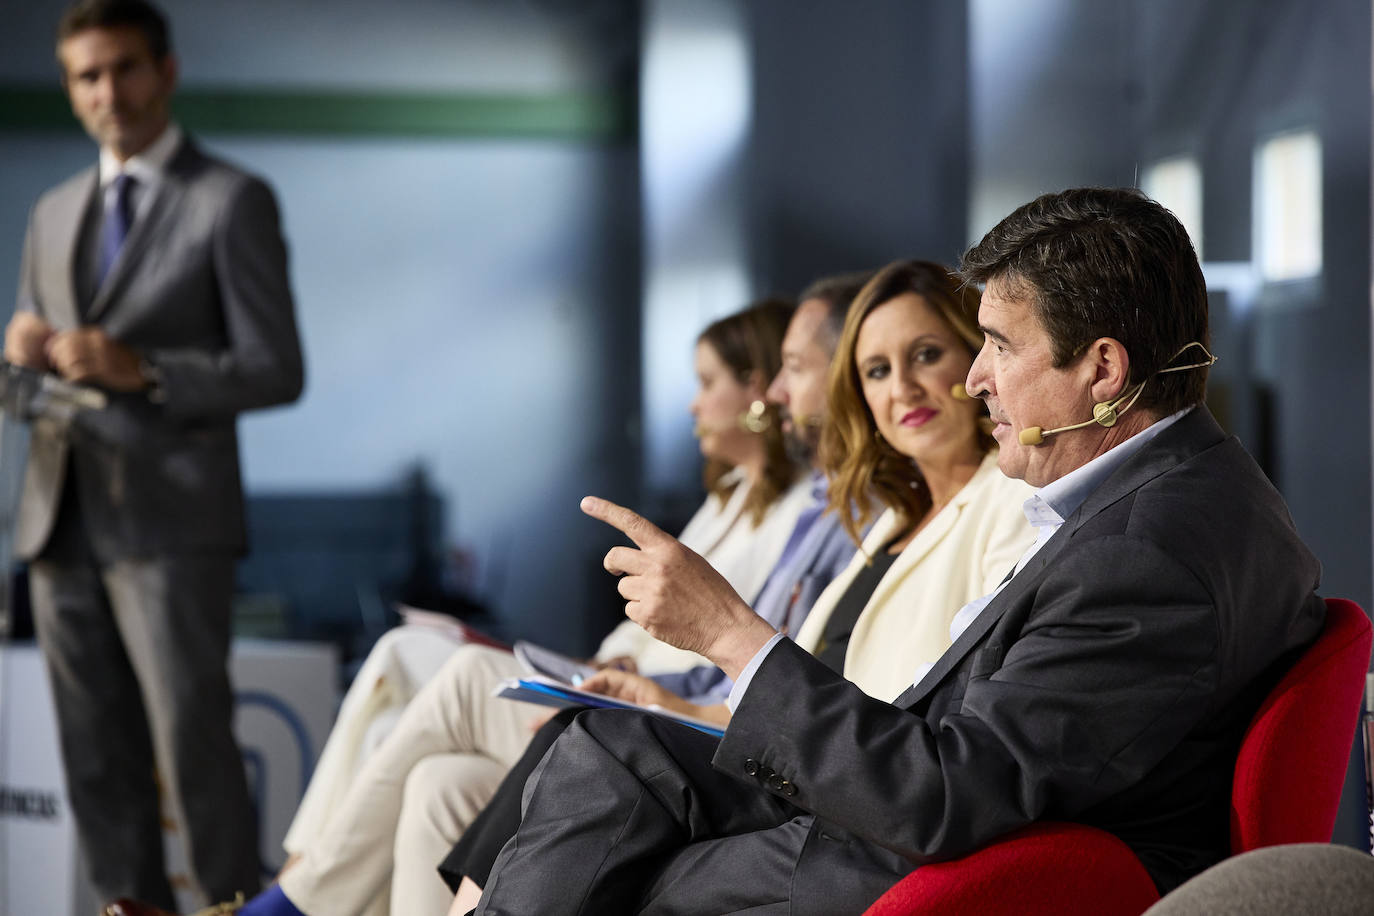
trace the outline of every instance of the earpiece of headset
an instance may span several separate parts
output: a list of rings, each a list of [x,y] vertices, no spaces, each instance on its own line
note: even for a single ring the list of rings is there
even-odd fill
[[[768,405],[763,399],[756,399],[751,404],[748,410],[740,416],[739,421],[741,428],[751,433],[758,434],[766,432],[771,426],[772,418],[768,411]]]

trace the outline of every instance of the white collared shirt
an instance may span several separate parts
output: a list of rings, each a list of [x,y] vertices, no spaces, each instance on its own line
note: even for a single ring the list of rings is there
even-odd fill
[[[987,606],[1082,504],[1109,476],[1151,440],[1192,410],[1191,406],[1158,421],[1115,447],[1038,490],[1024,502],[1023,509],[1028,521],[1037,531],[1037,538],[1018,561],[1011,574],[991,593],[971,601],[956,613],[950,624],[951,645]],[[731,713],[735,710],[762,661],[782,637],[778,633],[755,654],[737,680],[727,700]],[[935,665],[927,663],[918,668],[912,681],[914,687]]]
[[[121,174],[128,174],[136,183],[131,191],[131,209],[134,222],[148,208],[164,178],[169,164],[182,142],[184,133],[176,123],[170,122],[163,132],[141,152],[121,162],[105,147],[100,150],[98,173],[103,205],[107,209],[114,205],[113,182]]]

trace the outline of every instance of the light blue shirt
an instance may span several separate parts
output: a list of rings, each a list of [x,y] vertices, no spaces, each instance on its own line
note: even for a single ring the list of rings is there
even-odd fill
[[[1160,420],[1113,448],[1060,478],[1035,491],[1022,505],[1028,522],[1037,530],[1037,538],[1018,561],[1011,574],[991,593],[969,602],[956,613],[950,624],[951,645],[982,611],[1060,528],[1064,523],[1106,479],[1154,438],[1193,409],[1189,407]],[[758,651],[742,671],[726,701],[731,713],[736,709],[759,666],[782,637],[778,633]],[[917,670],[911,684],[917,684],[934,665],[924,663]]]

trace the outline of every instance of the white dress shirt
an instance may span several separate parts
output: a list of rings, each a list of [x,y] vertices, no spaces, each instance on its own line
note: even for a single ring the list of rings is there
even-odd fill
[[[109,150],[102,148],[100,152],[98,173],[103,205],[107,210],[114,205],[113,183],[120,174],[128,174],[135,182],[130,191],[131,226],[146,211],[163,181],[168,165],[181,144],[184,134],[177,124],[169,123],[162,133],[144,150],[121,163]]]

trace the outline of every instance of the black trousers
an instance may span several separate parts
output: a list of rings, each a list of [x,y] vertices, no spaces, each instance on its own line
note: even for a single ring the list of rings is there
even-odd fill
[[[814,818],[770,794],[714,770],[709,764],[718,740],[657,716],[617,710],[594,710],[579,715],[538,765],[525,790],[525,815],[515,836],[503,849],[486,884],[479,914],[578,914],[583,913],[718,914],[748,911],[756,916],[789,913],[792,879]]]
[[[562,710],[537,731],[526,751],[503,780],[496,793],[439,866],[440,874],[451,889],[456,892],[464,876],[471,878],[479,887],[485,887],[494,863],[501,850],[515,834],[520,825],[523,795],[527,780],[556,740],[586,706]]]

